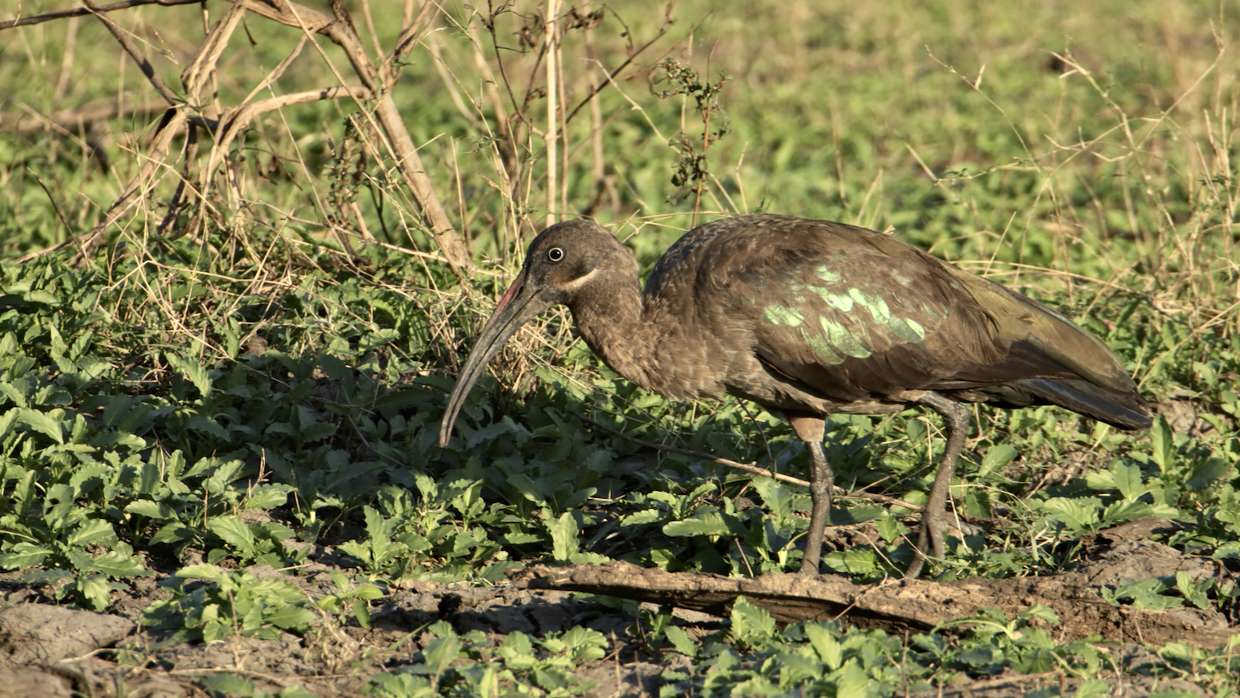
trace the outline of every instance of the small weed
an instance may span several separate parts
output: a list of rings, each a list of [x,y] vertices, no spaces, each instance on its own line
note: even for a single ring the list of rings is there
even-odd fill
[[[571,669],[582,662],[604,658],[609,643],[601,633],[580,627],[536,641],[520,631],[511,633],[499,644],[492,643],[478,630],[459,636],[448,623],[441,621],[430,626],[429,632],[436,637],[400,673],[384,673],[373,676],[363,693],[380,698],[414,698],[427,695],[494,695],[500,692],[555,696],[580,696],[594,686],[594,682],[584,682],[573,676]]]
[[[143,612],[143,623],[156,629],[170,631],[172,639],[179,641],[199,640],[208,643],[234,635],[272,640],[282,631],[304,634],[317,617],[303,591],[293,583],[279,578],[260,579],[248,572],[228,572],[213,565],[195,565],[178,571],[171,581],[172,598],[154,603]],[[193,591],[187,591],[186,584],[190,580],[203,580]]]

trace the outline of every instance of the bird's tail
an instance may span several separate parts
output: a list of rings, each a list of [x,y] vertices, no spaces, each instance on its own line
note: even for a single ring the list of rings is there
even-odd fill
[[[1050,403],[1058,405],[1126,430],[1139,430],[1148,428],[1153,424],[1148,403],[1135,392],[1123,393],[1105,388],[1085,380],[1035,378],[1019,380],[1014,383],[1020,388]]]

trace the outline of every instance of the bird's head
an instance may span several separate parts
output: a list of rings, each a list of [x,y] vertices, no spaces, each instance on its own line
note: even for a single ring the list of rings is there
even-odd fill
[[[458,375],[458,381],[450,397],[441,426],[440,444],[446,447],[456,417],[470,389],[505,343],[520,327],[542,312],[558,304],[564,304],[574,308],[612,290],[614,283],[635,283],[637,276],[636,263],[614,236],[595,223],[578,220],[556,224],[544,230],[530,243],[522,270],[502,297],[478,337],[475,346]]]

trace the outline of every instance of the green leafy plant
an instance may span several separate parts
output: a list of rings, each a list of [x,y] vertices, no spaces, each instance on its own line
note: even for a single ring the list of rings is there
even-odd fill
[[[355,585],[341,572],[332,569],[329,574],[339,593],[326,595],[317,599],[316,603],[321,610],[339,616],[352,616],[362,628],[370,628],[370,619],[369,602],[384,597],[383,590],[372,584],[361,584]]]
[[[402,672],[377,674],[364,689],[365,694],[385,698],[414,698],[422,696],[464,694],[481,695],[512,692],[538,696],[580,696],[594,686],[593,682],[583,682],[572,675],[572,668],[584,661],[600,659],[604,656],[609,643],[601,633],[580,627],[536,641],[520,631],[511,633],[499,645],[492,645],[480,631],[459,635],[446,622],[440,621],[430,626],[429,632],[435,636]]]
[[[680,154],[671,182],[683,192],[686,188],[695,192],[694,211],[699,210],[706,181],[710,176],[707,152],[713,144],[730,132],[730,117],[722,108],[719,99],[728,78],[722,75],[717,81],[703,80],[695,69],[683,65],[675,59],[667,58],[658,64],[656,73],[652,79],[652,86],[661,85],[666,88],[654,93],[660,98],[665,99],[669,97],[682,95],[691,98],[702,124],[700,146],[683,133],[668,143]]]
[[[28,582],[50,585],[57,600],[70,599],[99,611],[110,605],[115,581],[153,575],[143,564],[130,545],[120,540],[112,524],[105,520],[94,517],[89,509],[75,506],[76,499],[83,494],[82,484],[62,484],[51,487],[43,499],[41,517],[24,517],[13,511],[0,517],[0,532],[6,541],[0,549],[0,568],[12,570],[38,568],[24,576]],[[13,504],[20,509],[33,493],[29,488],[31,478],[27,476],[25,487],[19,487]]]
[[[228,572],[216,566],[203,564],[183,568],[175,574],[171,598],[154,603],[143,612],[143,624],[170,632],[172,639],[180,641],[198,640],[209,642],[235,635],[273,640],[282,631],[305,633],[318,617],[311,602],[300,588],[288,581],[278,578],[259,579],[249,572]],[[190,579],[203,581],[191,590],[186,588]]]

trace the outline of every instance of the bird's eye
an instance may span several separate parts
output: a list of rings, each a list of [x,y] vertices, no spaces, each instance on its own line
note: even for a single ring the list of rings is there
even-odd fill
[[[548,259],[553,262],[557,262],[561,261],[564,257],[564,251],[560,248],[556,247],[550,249],[547,253]]]

